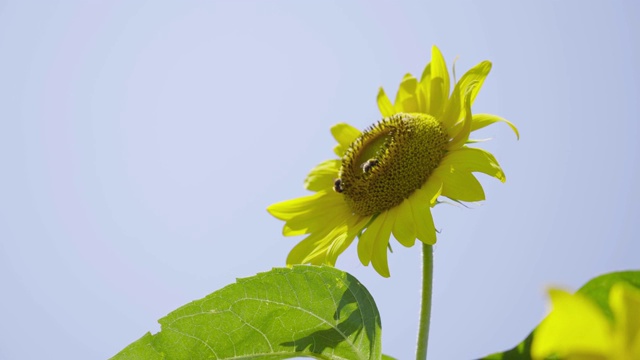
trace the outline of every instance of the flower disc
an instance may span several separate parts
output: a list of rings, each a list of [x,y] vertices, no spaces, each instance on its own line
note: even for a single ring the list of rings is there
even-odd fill
[[[442,124],[430,115],[419,113],[398,113],[383,119],[363,132],[351,145],[343,157],[339,177],[335,183],[334,189],[344,195],[345,200],[355,214],[365,216],[377,214],[399,204],[425,183],[433,170],[437,168],[445,154],[449,137]]]

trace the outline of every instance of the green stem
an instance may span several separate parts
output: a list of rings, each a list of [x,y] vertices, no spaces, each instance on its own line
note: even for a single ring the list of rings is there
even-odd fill
[[[425,360],[427,357],[427,352],[429,331],[431,306],[433,271],[433,246],[422,243],[422,256],[423,262],[422,266],[423,270],[422,275],[422,293],[419,328],[417,344],[416,360]]]

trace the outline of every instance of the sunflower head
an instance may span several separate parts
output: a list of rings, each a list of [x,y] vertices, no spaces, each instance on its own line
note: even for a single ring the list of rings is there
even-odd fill
[[[514,125],[496,115],[471,113],[471,106],[491,67],[489,61],[483,61],[464,74],[450,93],[449,73],[440,51],[434,46],[432,50],[432,61],[426,67],[419,81],[410,74],[404,75],[394,103],[390,101],[381,87],[376,100],[384,118],[362,132],[345,123],[335,125],[331,131],[338,143],[334,150],[339,159],[328,160],[313,168],[305,181],[305,187],[315,194],[274,204],[267,209],[276,218],[286,221],[283,232],[287,236],[308,234],[306,238],[293,248],[287,259],[287,264],[305,263],[334,265],[337,258],[358,235],[358,255],[364,265],[371,263],[382,276],[389,276],[386,251],[391,234],[404,246],[412,246],[417,238],[427,244],[434,244],[437,237],[430,210],[440,195],[456,201],[484,201],[484,193],[473,173],[481,172],[505,181],[504,174],[492,154],[478,148],[468,147],[470,133],[496,122],[505,122],[518,134]]]
[[[337,181],[345,200],[354,213],[363,216],[374,215],[398,205],[423,185],[431,173],[436,169],[446,152],[448,137],[446,131],[438,121],[430,115],[417,113],[413,114],[399,113],[383,119],[363,132],[350,146],[343,157]]]

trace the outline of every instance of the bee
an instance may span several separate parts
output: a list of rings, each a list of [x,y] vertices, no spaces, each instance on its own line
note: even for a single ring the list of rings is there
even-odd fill
[[[339,178],[338,178],[334,180],[334,183],[333,190],[338,193],[342,193],[344,190],[342,182],[343,181]]]
[[[374,158],[367,160],[366,162],[362,164],[362,168],[364,173],[368,173],[374,167],[379,164],[379,160],[378,160]]]

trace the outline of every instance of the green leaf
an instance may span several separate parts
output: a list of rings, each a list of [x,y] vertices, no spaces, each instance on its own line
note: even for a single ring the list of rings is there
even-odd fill
[[[623,271],[604,274],[592,279],[580,288],[577,292],[582,294],[593,300],[602,310],[605,315],[612,319],[614,319],[608,302],[610,289],[616,283],[625,282],[637,288],[640,288],[640,271]],[[522,342],[512,349],[484,357],[485,360],[531,360],[530,350],[535,334],[535,328]]]
[[[609,319],[613,320],[613,315],[608,302],[610,289],[615,283],[622,282],[626,282],[635,287],[640,289],[640,271],[624,271],[622,272],[615,272],[599,276],[591,280],[581,287],[577,292],[582,294],[592,299],[601,308],[603,312]]]
[[[352,276],[332,267],[299,265],[292,268],[279,268],[248,278],[242,279],[199,300],[194,301],[174,311],[160,320],[161,331],[153,335],[148,333],[112,358],[116,360],[137,359],[281,359],[296,357],[310,357],[320,359],[381,359],[381,328],[380,317],[373,298],[362,284]]]
[[[534,332],[531,332],[522,342],[512,349],[500,353],[496,353],[482,358],[484,360],[531,360],[530,350],[534,335]]]
[[[112,359],[140,359],[159,360],[166,359],[164,355],[156,350],[153,345],[153,335],[150,333],[146,333],[143,337],[128,346],[119,353]]]

